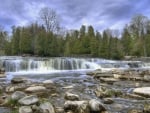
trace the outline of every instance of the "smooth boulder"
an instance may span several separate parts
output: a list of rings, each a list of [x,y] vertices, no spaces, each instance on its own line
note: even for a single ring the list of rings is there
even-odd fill
[[[29,95],[31,96],[26,96],[18,101],[21,105],[28,105],[37,104],[35,103],[39,102],[39,100],[37,96],[35,95]]]
[[[106,111],[106,110],[103,104],[99,101],[95,99],[93,99],[89,101],[89,103],[90,113],[100,113],[104,111]]]
[[[5,73],[5,69],[4,68],[0,68],[0,74],[4,74]]]
[[[65,95],[65,99],[68,100],[73,100],[71,101],[79,100],[79,96],[78,95],[67,92]]]
[[[11,96],[11,99],[16,100],[18,100],[26,96],[27,96],[24,92],[20,91],[18,91],[14,92]]]
[[[104,104],[111,104],[115,102],[110,98],[104,98],[103,101]]]
[[[149,82],[150,82],[150,75],[144,75],[144,81]]]
[[[6,77],[5,73],[5,69],[4,68],[0,68],[0,78],[2,78]]]
[[[19,113],[33,113],[33,112],[30,106],[21,106],[19,109]]]
[[[22,77],[14,77],[11,81],[11,83],[15,84],[20,83],[24,83],[28,80],[26,78]]]
[[[103,82],[109,83],[118,82],[120,80],[113,78],[101,78],[99,79]]]
[[[20,91],[21,89],[21,91],[25,89],[27,86],[26,84],[21,84],[17,85],[10,85],[5,88],[5,91],[9,93],[16,91]]]
[[[150,113],[150,104],[145,104],[144,107],[144,113]]]
[[[135,93],[146,97],[150,97],[150,87],[139,87],[141,88],[136,88],[132,91]]]
[[[44,102],[46,103],[41,103],[39,107],[40,108],[40,112],[43,113],[55,113],[55,112],[54,108],[52,104],[48,102]]]
[[[24,90],[27,92],[34,93],[35,92],[39,92],[46,91],[46,88],[43,86],[30,86],[32,87],[28,87],[28,88]]]
[[[64,105],[64,108],[65,112],[69,112],[78,113],[91,113],[89,111],[88,102],[86,101],[66,101]]]
[[[3,78],[7,76],[4,74],[0,74],[0,78]]]

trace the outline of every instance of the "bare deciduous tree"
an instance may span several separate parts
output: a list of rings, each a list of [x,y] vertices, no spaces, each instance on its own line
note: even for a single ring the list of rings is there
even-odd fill
[[[46,7],[45,7],[41,9],[39,13],[40,15],[40,19],[41,17],[42,22],[44,25],[48,33],[49,32],[51,31],[52,32],[56,32],[54,33],[58,32],[59,28],[59,21],[58,17],[56,13],[53,9]]]
[[[135,32],[137,34],[137,38],[138,38],[142,35],[142,31],[144,33],[146,33],[147,29],[148,22],[148,18],[147,17],[140,14],[139,15],[135,15],[132,19],[131,22],[131,26],[130,24],[131,28],[131,31]]]

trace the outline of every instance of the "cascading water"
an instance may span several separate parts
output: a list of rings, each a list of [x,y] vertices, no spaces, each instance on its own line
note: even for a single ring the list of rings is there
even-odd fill
[[[131,68],[143,68],[148,65],[148,66],[150,65],[137,61],[133,61],[135,62],[129,61],[118,61],[108,60],[96,58],[77,58],[61,57],[51,58],[25,57],[0,57],[0,67],[1,67],[5,68],[6,72],[6,74],[9,79],[13,77],[10,76],[22,76],[24,75],[32,77],[37,77],[38,79],[41,77],[49,77],[50,75],[56,77],[58,73],[60,74],[57,76],[61,76],[61,78],[64,72],[65,72],[66,76],[69,73],[73,73],[82,72],[89,71],[97,69],[100,69],[109,70],[113,68],[124,68],[122,69]],[[45,75],[46,76],[41,76],[41,75]]]
[[[150,65],[150,63],[144,63],[137,61],[132,62],[130,61],[119,61],[107,60],[96,58],[71,58],[65,57],[47,58],[43,58],[25,57],[0,57],[0,63],[1,67],[5,68],[6,72],[12,72],[29,71],[44,71],[61,70],[74,70],[87,69],[91,69],[108,68],[132,68],[145,67],[149,67]]]
[[[5,67],[6,72],[11,72],[28,71],[42,71],[59,70],[71,70],[88,69],[96,69],[101,68],[100,65],[94,62],[90,59],[85,59],[69,58],[44,58],[46,59],[40,58],[23,58],[17,59],[18,58],[14,59],[4,59],[2,60],[3,64],[2,62],[4,69]]]

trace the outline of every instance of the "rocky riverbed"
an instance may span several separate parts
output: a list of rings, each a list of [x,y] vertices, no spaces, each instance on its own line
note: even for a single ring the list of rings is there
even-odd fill
[[[51,79],[37,82],[29,80],[29,78],[19,77],[15,77],[9,82],[5,82],[5,78],[1,79],[0,84],[0,113],[150,113],[150,74],[149,70],[136,70],[138,69],[119,70],[103,71],[99,69],[91,72],[89,72],[85,75],[79,76],[74,78],[70,77],[58,79]]]

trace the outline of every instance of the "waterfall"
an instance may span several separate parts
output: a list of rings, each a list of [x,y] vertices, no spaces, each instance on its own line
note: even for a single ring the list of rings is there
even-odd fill
[[[70,70],[87,69],[96,69],[101,68],[99,64],[93,63],[95,62],[90,59],[86,59],[80,58],[82,59],[76,58],[23,58],[23,57],[18,59],[17,57],[15,58],[11,58],[1,59],[1,61],[3,65],[4,69],[5,67],[6,72],[11,72],[28,71],[42,71],[59,70]]]
[[[150,67],[150,63],[146,64],[147,63],[142,64],[144,63],[137,61],[120,61],[108,60],[96,58],[74,58],[64,57],[48,58],[24,57],[0,57],[0,65],[5,68],[6,72],[18,72],[25,71],[23,72],[33,71],[37,71],[35,72],[41,71],[39,72],[51,71],[56,70],[54,71],[61,70],[71,70],[92,69],[109,68],[141,68]]]

